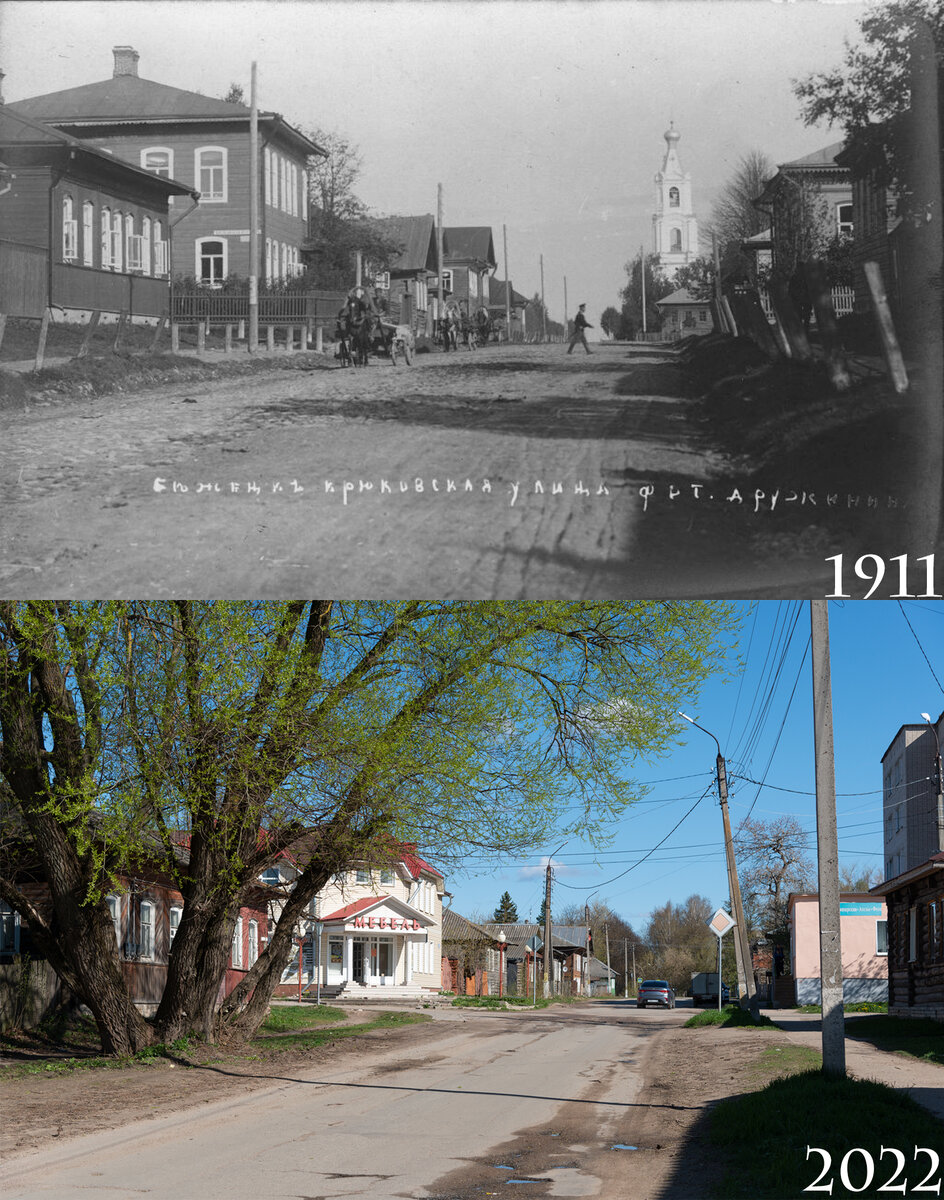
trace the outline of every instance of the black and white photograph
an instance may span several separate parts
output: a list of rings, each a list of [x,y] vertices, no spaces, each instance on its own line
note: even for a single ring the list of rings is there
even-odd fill
[[[2,210],[2,525],[0,587],[6,595],[285,596],[317,587],[353,597],[932,596],[943,589],[935,555],[941,504],[940,10],[937,4],[636,3],[8,3],[3,7]]]

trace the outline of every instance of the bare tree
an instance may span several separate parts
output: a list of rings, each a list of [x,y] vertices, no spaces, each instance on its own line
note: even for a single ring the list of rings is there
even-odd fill
[[[753,148],[740,159],[734,172],[723,187],[712,209],[708,231],[717,238],[722,264],[722,274],[749,273],[753,268],[753,259],[742,251],[741,242],[765,230],[769,224],[769,217],[754,207],[754,200],[759,197],[768,181],[775,173],[775,166],[763,151]]]
[[[816,890],[815,877],[808,847],[808,835],[798,820],[791,816],[782,816],[769,822],[748,818],[743,821],[735,837],[741,890],[746,919],[751,932],[760,932],[778,944],[785,944],[787,940],[787,905],[789,894]]]

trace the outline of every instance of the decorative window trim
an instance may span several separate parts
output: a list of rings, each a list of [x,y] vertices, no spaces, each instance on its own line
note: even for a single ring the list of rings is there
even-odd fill
[[[888,924],[887,919],[876,919],[876,954],[887,957],[888,953],[888,932],[887,928]]]
[[[152,237],[151,218],[145,215],[142,219],[141,250],[142,264],[141,270],[147,275],[151,275],[151,255]]]
[[[94,249],[95,207],[93,202],[88,200],[83,203],[82,209],[83,215],[82,261],[85,266],[94,266]]]
[[[206,236],[195,240],[195,275],[197,280],[209,286],[221,286],[229,271],[228,254],[228,238]],[[222,268],[219,280],[211,283],[204,281],[202,260],[204,256],[203,246],[207,243],[221,244],[222,248]]]
[[[154,256],[154,275],[160,277],[168,276],[168,242],[161,237],[163,233],[163,224],[159,221],[154,224],[153,230],[154,242],[153,246]]]
[[[124,219],[122,212],[113,212],[111,226],[111,246],[110,263],[112,270],[123,272],[123,262]]]
[[[164,178],[174,178],[174,150],[166,146],[151,146],[141,149],[140,154],[140,165],[142,169]],[[157,169],[148,163],[148,156],[153,154],[162,154],[167,155],[167,168]]]
[[[74,201],[72,195],[65,195],[62,200],[62,259],[69,262],[77,260],[78,256],[78,232],[77,223],[74,217]]]
[[[248,923],[247,965],[248,969],[252,967],[258,958],[258,922],[252,918]]]
[[[168,911],[168,939],[169,945],[172,945],[177,932],[178,932],[183,910],[180,905],[170,905]]]
[[[222,204],[228,202],[228,151],[226,147],[215,145],[207,145],[195,148],[194,153],[194,172],[195,186],[200,192],[200,204]],[[204,169],[202,156],[209,153],[220,154],[222,158],[222,164],[209,166],[207,170],[221,172],[221,187],[219,192],[204,189],[202,185],[202,173]]]
[[[241,916],[237,918],[234,928],[233,938],[231,952],[231,964],[234,969],[243,969],[243,943],[242,939],[243,923]]]
[[[106,897],[106,902],[108,906],[116,938],[116,943],[120,949],[122,945],[121,932],[121,897],[116,894],[111,894]]]
[[[154,900],[143,899],[139,902],[138,919],[138,959],[144,961],[154,961],[156,948],[156,928],[157,906]]]
[[[111,269],[111,209],[107,205],[101,209],[100,225],[101,268],[106,269]]]

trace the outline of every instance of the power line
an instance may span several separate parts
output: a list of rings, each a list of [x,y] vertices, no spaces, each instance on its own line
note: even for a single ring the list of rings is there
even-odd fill
[[[934,679],[943,695],[944,693],[944,687],[936,674],[916,632],[913,627],[902,604],[901,600],[898,601],[899,608],[923,656]]]

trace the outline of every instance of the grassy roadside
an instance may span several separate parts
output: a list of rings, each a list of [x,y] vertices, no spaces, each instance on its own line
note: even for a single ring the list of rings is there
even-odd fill
[[[927,1019],[901,1018],[884,1014],[877,1014],[853,1018],[845,1021],[845,1033],[847,1038],[866,1041],[882,1050],[905,1055],[944,1066],[944,1022]]]
[[[780,1047],[783,1056],[778,1063],[776,1046],[765,1052],[768,1062],[751,1064],[755,1074],[763,1075],[775,1068],[779,1075],[760,1090],[720,1102],[709,1115],[708,1139],[718,1152],[718,1170],[711,1184],[713,1196],[730,1200],[799,1200],[814,1182],[835,1200],[856,1196],[874,1197],[916,1188],[934,1165],[928,1155],[914,1152],[916,1147],[939,1148],[944,1130],[934,1116],[891,1087],[871,1081],[854,1079],[831,1080],[822,1074],[816,1052],[802,1047]],[[881,1193],[880,1186],[894,1181],[898,1185]],[[931,1185],[941,1177],[935,1171],[930,1178]]]
[[[730,1004],[720,1009],[710,1009],[699,1012],[684,1023],[684,1028],[695,1028],[709,1026],[731,1027],[736,1026],[747,1026],[753,1028],[776,1028],[774,1022],[763,1013],[756,1021],[747,1009],[743,1009],[737,1004]]]
[[[311,1005],[300,1010],[275,1006],[250,1043],[238,1046],[212,1045],[188,1038],[152,1045],[133,1055],[116,1057],[102,1056],[92,1052],[97,1040],[94,1022],[87,1016],[77,1016],[65,1026],[60,1025],[54,1030],[39,1030],[24,1034],[6,1034],[0,1037],[0,1050],[21,1061],[4,1067],[0,1081],[35,1075],[66,1075],[84,1071],[120,1070],[153,1065],[163,1060],[185,1067],[272,1059],[290,1052],[318,1047],[336,1040],[428,1021],[429,1017],[419,1013],[385,1012],[364,1023],[345,1025],[348,1016],[343,1009]]]

